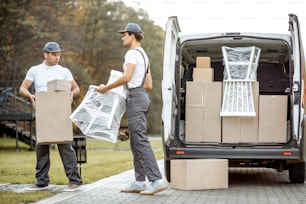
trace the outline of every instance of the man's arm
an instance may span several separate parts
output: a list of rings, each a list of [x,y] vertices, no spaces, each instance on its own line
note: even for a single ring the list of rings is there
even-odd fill
[[[19,94],[24,97],[31,100],[33,108],[35,108],[36,103],[35,102],[35,95],[32,94],[29,90],[29,89],[31,86],[33,82],[31,80],[25,79],[24,80],[21,85],[19,89]]]
[[[153,88],[152,79],[151,72],[148,72],[146,76],[146,78],[144,84],[144,89],[148,90],[147,91],[152,89]]]
[[[71,92],[73,99],[77,99],[78,98],[80,94],[80,90],[78,85],[75,80],[72,80],[71,83]]]
[[[121,85],[123,85],[129,82],[131,79],[135,70],[135,64],[128,64],[127,63],[126,68],[122,76],[112,83],[107,85],[101,84],[100,83],[99,87],[95,90],[101,93],[104,93],[108,91]]]
[[[30,93],[29,89],[31,86],[33,82],[27,79],[25,79],[22,83],[19,89],[19,94],[24,97],[30,99],[34,97],[32,96],[36,97],[34,95]]]

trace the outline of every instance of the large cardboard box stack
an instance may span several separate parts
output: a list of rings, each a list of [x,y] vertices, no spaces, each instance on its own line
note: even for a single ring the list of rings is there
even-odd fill
[[[213,82],[213,68],[211,68],[211,61],[210,57],[196,57],[196,66],[193,70],[193,81],[188,81],[186,85],[186,121],[185,142],[221,142],[221,119],[219,113],[221,108],[222,88],[222,82]]]
[[[259,83],[257,82],[253,82],[252,85],[252,90],[256,115],[255,117],[222,117],[222,142],[229,143],[244,143],[242,142],[251,143],[257,143],[258,141],[258,119],[259,117],[258,113],[259,107],[258,109],[259,103],[258,101],[259,97]]]
[[[71,107],[70,90],[60,91],[62,89],[62,85],[59,91],[56,86],[62,83],[54,81],[51,85],[52,86],[51,91],[45,92],[35,92],[36,102],[36,135],[38,144],[64,143],[69,143],[73,141],[73,134],[72,123],[69,117],[71,114]]]
[[[259,129],[258,142],[274,142],[283,143],[287,142],[287,107],[288,95],[259,95]]]
[[[193,81],[198,82],[196,81],[209,82],[213,81],[214,77],[214,71],[212,67],[211,69],[211,61],[210,57],[197,57],[196,60],[196,66],[193,70]]]
[[[192,190],[215,189],[223,189],[228,188],[228,160],[224,159],[178,159],[176,160],[171,160],[170,166],[171,165],[170,169],[171,181],[170,186],[175,189],[186,190]]]
[[[222,87],[222,82],[187,82],[186,87],[186,127],[185,142],[221,142],[221,118],[219,115],[221,107]]]

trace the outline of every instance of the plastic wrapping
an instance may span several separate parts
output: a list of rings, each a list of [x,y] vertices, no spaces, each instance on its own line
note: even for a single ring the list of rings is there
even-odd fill
[[[258,62],[260,54],[261,49],[253,46],[251,47],[238,47],[232,48],[223,46],[222,49],[225,67],[224,72],[224,80],[235,80],[256,81],[257,79],[257,72]]]
[[[73,123],[81,130],[84,135],[98,139],[100,139],[111,142],[117,143],[120,124],[121,119],[125,111],[125,98],[121,95],[113,91],[109,91],[103,94],[96,91],[97,86],[90,85],[88,90],[83,100],[76,110],[71,114],[70,118]]]
[[[222,109],[219,116],[252,116],[256,116],[253,96],[252,89],[252,83],[257,82],[257,70],[260,53],[261,49],[254,46],[250,47],[238,47],[232,48],[223,46],[222,49],[223,56],[225,68],[224,69],[224,89],[223,96]]]
[[[124,85],[117,87],[111,90],[111,91],[116,93],[120,95],[125,98],[127,98],[128,91],[125,85]],[[107,84],[111,83],[116,80],[120,77],[122,76],[122,72],[114,70],[111,70],[109,79],[107,83]]]
[[[113,89],[103,94],[96,91],[97,86],[91,84],[83,100],[76,110],[71,114],[70,118],[75,125],[79,128],[84,135],[98,139],[100,139],[111,142],[117,143],[121,119],[125,111],[126,106],[125,102],[128,92],[125,86],[120,86]],[[122,76],[122,72],[112,70],[107,84],[111,83],[117,79]]]

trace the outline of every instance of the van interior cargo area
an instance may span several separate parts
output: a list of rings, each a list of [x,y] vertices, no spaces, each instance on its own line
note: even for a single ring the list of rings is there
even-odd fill
[[[196,61],[196,57],[203,56],[207,56],[211,58],[211,66],[214,70],[214,81],[223,81],[224,66],[221,46],[235,47],[245,47],[246,45],[259,47],[261,51],[260,57],[257,70],[257,79],[260,84],[260,94],[285,94],[286,89],[289,88],[290,75],[289,68],[290,52],[287,41],[278,39],[264,39],[248,37],[226,37],[224,38],[186,41],[182,47],[182,55],[181,64],[184,68],[183,81],[192,81],[192,71],[195,66]]]
[[[289,42],[290,42],[285,35],[281,38],[262,38],[245,35],[231,35],[230,36],[202,39],[194,39],[183,42],[181,48],[180,65],[180,72],[177,79],[181,81],[181,86],[176,88],[180,91],[180,119],[184,121],[186,116],[185,112],[186,106],[186,85],[187,81],[193,81],[193,71],[196,66],[196,57],[206,56],[211,58],[211,67],[214,71],[213,81],[222,82],[224,75],[224,64],[222,52],[222,46],[233,47],[231,48],[238,47],[255,46],[261,49],[257,70],[257,80],[259,83],[259,95],[290,95],[290,81],[292,81],[292,73],[290,71],[290,58],[291,54]],[[194,145],[213,145],[224,147],[242,146],[259,145],[257,144],[246,143],[234,144],[226,144],[226,142],[217,144],[211,143],[194,143]],[[181,141],[187,145],[193,145],[192,143],[185,142],[183,137],[185,133],[183,130],[180,135]],[[288,108],[287,117],[287,120],[290,121],[290,108]],[[271,143],[269,144],[261,144],[261,146],[270,145],[274,145]],[[289,96],[288,98],[288,107],[290,106]],[[287,138],[289,143],[291,138]]]

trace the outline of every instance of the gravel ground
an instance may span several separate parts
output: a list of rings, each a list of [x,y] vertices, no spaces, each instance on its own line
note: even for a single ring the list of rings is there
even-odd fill
[[[12,184],[6,183],[8,184],[0,184],[0,192],[7,191],[11,191],[17,193],[21,193],[30,192],[30,191],[26,189],[32,185],[33,184]],[[63,191],[66,186],[67,185],[51,185],[53,184],[49,185],[49,189],[48,190],[53,192],[54,193],[58,193],[63,192]]]

